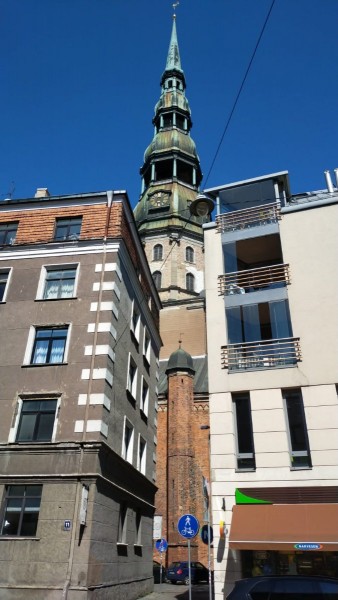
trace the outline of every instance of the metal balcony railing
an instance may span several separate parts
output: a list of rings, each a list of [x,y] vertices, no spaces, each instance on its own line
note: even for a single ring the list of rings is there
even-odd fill
[[[285,338],[281,339],[276,339],[234,344],[221,347],[221,352],[222,368],[232,371],[239,370],[271,369],[286,366],[292,366],[301,360],[301,354],[299,338]]]
[[[243,294],[258,290],[263,288],[279,286],[282,284],[287,285],[290,283],[289,264],[277,264],[279,265],[274,265],[228,273],[219,276],[218,279],[219,295]]]
[[[280,202],[274,202],[276,203],[266,204],[249,208],[225,213],[217,216],[215,220],[218,232],[221,233],[238,230],[271,223],[275,223],[281,219],[281,209]]]

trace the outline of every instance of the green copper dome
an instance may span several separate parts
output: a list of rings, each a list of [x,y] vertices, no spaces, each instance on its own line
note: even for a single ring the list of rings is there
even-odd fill
[[[205,221],[199,217],[191,216],[189,206],[197,197],[202,176],[199,159],[194,141],[189,134],[192,126],[190,107],[185,92],[186,85],[179,52],[176,28],[176,22],[174,18],[165,71],[161,79],[161,96],[155,107],[153,122],[155,129],[154,136],[144,154],[144,161],[140,170],[142,178],[142,189],[140,199],[134,210],[134,214],[141,237],[167,231],[170,236],[173,231],[178,234],[184,229],[185,233],[191,232],[195,238],[203,239],[201,224]]]
[[[146,150],[144,156],[144,163],[150,158],[153,153],[161,153],[174,150],[184,153],[195,159],[198,159],[195,143],[189,135],[177,129],[171,129],[158,132]]]

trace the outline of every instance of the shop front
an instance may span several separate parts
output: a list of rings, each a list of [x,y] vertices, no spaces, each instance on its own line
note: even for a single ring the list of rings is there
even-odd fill
[[[240,553],[243,577],[261,575],[291,575],[317,575],[333,577],[338,577],[338,504],[260,504],[256,505],[234,505],[230,532],[229,545],[230,549]]]

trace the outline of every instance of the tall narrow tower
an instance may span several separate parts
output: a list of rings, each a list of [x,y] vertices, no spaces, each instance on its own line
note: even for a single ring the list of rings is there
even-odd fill
[[[166,65],[161,81],[161,96],[155,107],[153,122],[155,129],[153,139],[145,152],[142,173],[142,192],[134,213],[153,277],[163,305],[160,315],[160,333],[163,343],[159,362],[156,483],[159,489],[156,495],[156,514],[162,517],[162,536],[168,538],[169,546],[165,560],[187,559],[187,549],[183,539],[177,533],[177,519],[184,513],[193,512],[203,524],[204,502],[202,491],[202,478],[209,478],[209,455],[208,436],[204,430],[209,424],[204,286],[203,218],[191,216],[189,206],[197,197],[202,175],[195,144],[190,135],[192,124],[190,107],[185,95],[186,83],[181,63],[174,17]],[[197,537],[193,543],[193,557],[207,564],[207,546]],[[177,348],[180,339],[183,347]]]
[[[190,135],[192,124],[190,107],[185,94],[186,83],[181,64],[176,27],[175,14],[165,69],[161,79],[161,96],[155,107],[153,122],[155,130],[153,138],[144,155],[144,162],[141,168],[142,184],[142,192],[134,212],[138,228],[163,305],[161,333],[164,345],[161,357],[166,359],[177,347],[177,341],[181,336],[185,348],[191,354],[205,354],[205,337],[198,322],[201,317],[204,322],[204,301],[200,294],[204,288],[203,268],[204,264],[202,223],[204,219],[190,215],[189,205],[197,196],[202,174],[195,144]],[[202,316],[195,312],[187,313],[188,308],[201,308]],[[167,308],[176,308],[175,314],[170,310],[170,327],[167,321]],[[185,324],[185,332],[181,331],[183,320]]]

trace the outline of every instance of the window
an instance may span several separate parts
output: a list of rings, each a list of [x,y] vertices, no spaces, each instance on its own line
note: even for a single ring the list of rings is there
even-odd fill
[[[139,439],[138,456],[138,463],[137,467],[140,472],[145,475],[146,469],[146,442],[140,435]]]
[[[119,521],[118,534],[118,543],[125,544],[127,543],[127,508],[126,504],[121,504],[120,507]]]
[[[188,246],[187,248],[186,246],[186,261],[192,263],[194,262],[194,249],[192,247]]]
[[[10,273],[10,269],[3,269],[1,270],[0,271],[0,302],[5,302],[7,284],[8,284]]]
[[[286,410],[289,442],[291,458],[291,467],[294,468],[312,467],[305,415],[302,396],[300,390],[294,389],[296,390],[287,390],[283,392],[283,396],[285,404]]]
[[[156,289],[158,289],[159,290],[162,286],[162,275],[160,271],[156,271],[152,274],[154,282]]]
[[[1,531],[1,536],[35,536],[36,534],[42,491],[42,485],[11,485],[6,488],[3,517]]]
[[[136,399],[137,389],[137,367],[135,362],[131,355],[129,355],[128,377],[127,380],[127,391],[130,393],[134,400]]]
[[[55,420],[57,401],[56,399],[41,399],[39,400],[24,400],[22,406],[16,438],[16,442],[41,442],[50,441],[52,437]]]
[[[35,337],[30,364],[47,364],[62,363],[64,360],[65,351],[68,329],[68,327],[53,327],[49,328],[36,328]]]
[[[147,383],[143,377],[142,379],[142,389],[140,407],[141,411],[146,415],[148,414],[149,396],[149,387]]]
[[[141,531],[142,519],[141,512],[138,508],[135,513],[135,545],[142,545],[142,529]]]
[[[133,303],[131,321],[131,330],[137,342],[139,342],[140,332],[140,321],[141,323],[140,317],[140,313],[136,306],[134,302]]]
[[[150,365],[151,349],[151,342],[150,337],[146,329],[144,331],[144,340],[143,351],[143,355],[149,365]]]
[[[134,433],[134,429],[131,423],[125,418],[124,431],[123,437],[122,458],[131,463],[132,465],[133,457],[133,445]]]
[[[45,282],[43,294],[43,299],[51,299],[70,298],[74,296],[75,282],[77,267],[60,267],[48,267],[46,270]]]
[[[255,457],[252,422],[251,415],[250,395],[246,393],[244,394],[233,394],[232,397],[234,413],[236,444],[237,464],[237,470],[255,470]]]
[[[154,261],[158,261],[163,259],[163,246],[160,244],[156,244],[153,249],[153,259]]]
[[[71,218],[60,218],[56,219],[56,223],[54,239],[57,240],[75,240],[79,238],[80,234],[82,221],[82,217],[73,217]]]
[[[17,231],[18,223],[19,222],[12,222],[10,223],[6,223],[0,224],[0,245],[12,245],[15,241]]]
[[[186,289],[189,291],[195,291],[195,280],[194,276],[190,273],[187,273],[186,278]]]

